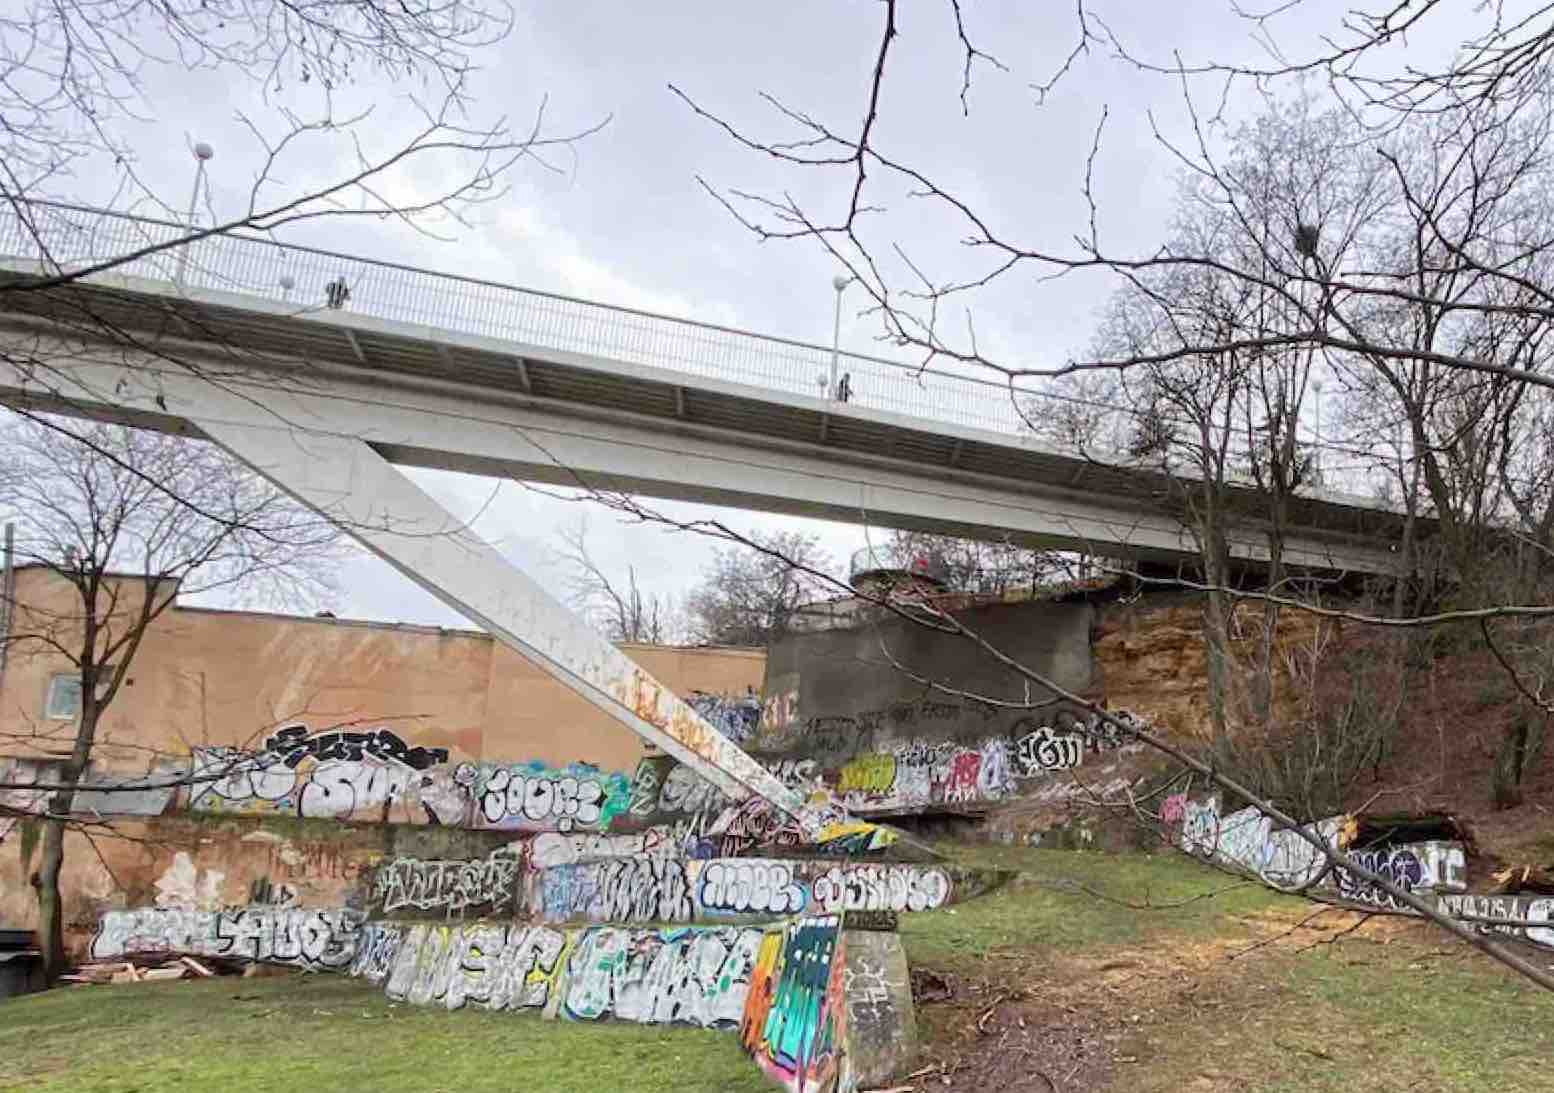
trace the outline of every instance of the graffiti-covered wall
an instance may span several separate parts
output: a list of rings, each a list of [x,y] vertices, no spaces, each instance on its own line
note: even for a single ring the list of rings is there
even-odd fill
[[[768,652],[763,718],[746,746],[783,777],[823,780],[852,810],[880,814],[983,807],[1020,794],[1029,781],[1077,767],[1093,754],[1121,744],[1116,735],[1064,708],[961,636],[874,611],[871,621],[847,627],[799,632],[779,640]],[[957,618],[1002,651],[1069,690],[1084,693],[1093,686],[1090,641],[1093,610],[1087,603],[988,604],[958,613]],[[952,689],[934,690],[925,679]]]

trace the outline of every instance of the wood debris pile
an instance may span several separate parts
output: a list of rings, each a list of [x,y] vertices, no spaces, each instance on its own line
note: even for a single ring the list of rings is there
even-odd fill
[[[225,974],[238,974],[241,970],[240,966],[212,960],[200,960],[187,956],[170,957],[163,956],[122,960],[89,962],[81,965],[61,977],[61,982],[79,985],[94,984],[111,984],[214,977]]]

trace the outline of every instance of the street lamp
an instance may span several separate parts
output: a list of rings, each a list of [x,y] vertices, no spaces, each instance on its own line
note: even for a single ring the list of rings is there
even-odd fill
[[[834,400],[837,396],[837,381],[842,294],[854,278],[838,275],[833,278],[832,284],[836,294],[834,314],[833,343],[830,366],[829,381],[827,389],[828,397]]]
[[[1312,381],[1312,385],[1315,395],[1315,465],[1320,479],[1322,460],[1322,439],[1321,422],[1323,381],[1319,378]]]
[[[201,141],[194,144],[192,151],[197,161],[197,168],[186,218],[186,222],[191,232],[196,227],[195,216],[196,207],[201,184],[204,178],[206,164],[214,155],[211,144]],[[188,249],[191,244],[186,242],[180,249],[177,269],[176,284],[182,285],[188,259]]]

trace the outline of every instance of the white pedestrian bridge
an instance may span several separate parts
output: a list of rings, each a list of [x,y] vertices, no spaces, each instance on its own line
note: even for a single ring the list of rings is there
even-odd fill
[[[0,380],[0,398],[52,401],[147,424],[187,426],[164,408],[215,375],[265,408],[294,403],[290,427],[359,438],[392,462],[574,486],[1157,561],[1192,560],[1197,548],[1181,517],[1181,485],[1153,470],[1052,449],[1033,437],[1024,419],[1033,393],[1007,385],[846,352],[838,373],[850,375],[851,399],[841,403],[825,397],[832,352],[828,347],[273,241],[247,232],[216,234],[173,248],[189,231],[173,223],[36,201],[0,212],[0,336],[44,362],[59,360],[61,345],[42,351],[48,338],[99,346],[90,370],[78,361],[62,385],[12,370]],[[1393,572],[1401,518],[1365,499],[1314,492],[1290,506],[1287,561],[1323,571]],[[1254,564],[1267,550],[1256,490],[1237,487],[1230,501],[1242,511],[1230,545],[1234,556]],[[140,349],[131,377],[124,376],[126,342]],[[85,270],[88,275],[50,288],[51,277]]]

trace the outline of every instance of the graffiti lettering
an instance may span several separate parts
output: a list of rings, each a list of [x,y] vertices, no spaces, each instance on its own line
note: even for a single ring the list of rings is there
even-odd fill
[[[624,775],[604,772],[585,764],[574,764],[561,770],[552,770],[537,762],[529,764],[486,768],[479,792],[479,814],[485,826],[497,828],[553,829],[563,831],[605,828],[613,817],[630,806],[630,788]]]
[[[614,923],[687,921],[693,917],[692,894],[683,859],[635,857],[559,866],[544,870],[540,880],[540,909],[547,922],[580,919]]]
[[[1020,737],[1016,745],[1016,755],[1020,771],[1024,776],[1035,776],[1047,771],[1071,769],[1080,765],[1084,757],[1084,737],[1078,734],[1056,734],[1051,728],[1043,726]]]
[[[740,1025],[742,1041],[760,1067],[769,1075],[791,1090],[826,1089],[835,1078],[845,1019],[841,971],[841,917],[830,915],[798,918],[779,934],[769,933],[762,941]]]
[[[789,864],[780,862],[712,860],[701,866],[696,904],[704,911],[711,912],[791,914],[803,911],[807,900],[803,886],[795,880],[793,869]]]
[[[837,780],[836,791],[843,794],[856,792],[883,796],[892,792],[896,781],[896,758],[887,754],[872,754],[857,757],[842,767]]]
[[[948,901],[951,891],[949,876],[941,869],[911,865],[856,865],[834,867],[815,879],[812,889],[814,907],[824,911],[922,911],[937,908]]]
[[[710,1028],[731,1027],[738,1023],[744,1008],[752,970],[763,931],[755,929],[624,930],[612,926],[585,930],[569,956],[562,1014],[574,1020],[594,1020],[609,1016],[645,1023],[678,1023]]]
[[[497,915],[514,909],[521,862],[516,853],[502,848],[483,860],[469,861],[423,860],[404,858],[380,867],[374,878],[372,901],[387,914],[407,908],[420,911],[444,911],[450,915],[477,907]]]
[[[108,959],[139,953],[177,953],[296,965],[316,969],[338,969],[350,964],[355,953],[356,933],[363,915],[347,909],[307,910],[261,906],[219,911],[199,911],[157,908],[104,912],[91,951],[94,959]]]

